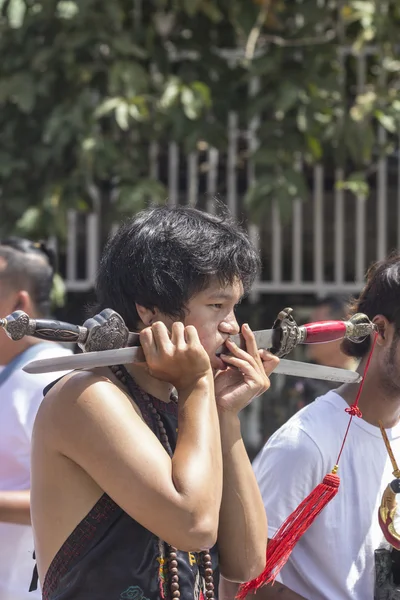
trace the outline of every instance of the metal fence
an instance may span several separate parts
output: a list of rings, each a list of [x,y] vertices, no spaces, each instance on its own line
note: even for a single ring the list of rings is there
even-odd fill
[[[400,247],[400,153],[395,157],[383,158],[378,161],[374,187],[368,197],[356,197],[338,188],[334,183],[343,180],[344,174],[339,168],[334,169],[334,182],[326,180],[327,165],[320,164],[314,168],[310,184],[310,198],[306,201],[298,199],[293,200],[291,217],[283,222],[278,202],[273,203],[263,223],[249,226],[250,237],[263,254],[265,266],[262,278],[255,282],[252,297],[254,301],[260,293],[304,293],[320,296],[330,293],[355,293],[361,288],[367,266],[373,261],[384,257],[390,250]],[[244,182],[247,187],[255,181],[255,169],[251,159],[243,162],[240,153],[244,146],[251,153],[257,146],[258,118],[254,118],[246,128],[240,127],[238,115],[231,111],[227,117],[228,151],[223,154],[214,148],[207,148],[185,155],[175,142],[169,142],[167,150],[152,143],[149,147],[149,177],[160,178],[160,152],[167,153],[167,171],[164,176],[168,191],[168,201],[171,205],[182,204],[196,205],[200,202],[210,212],[214,211],[213,197],[222,195],[233,215],[240,214]],[[71,210],[68,217],[68,233],[65,272],[67,289],[71,291],[85,291],[93,286],[100,251],[98,214],[81,215]],[[357,91],[362,92],[365,86],[367,60],[377,51],[372,47],[353,57],[357,66]],[[259,82],[255,78],[250,85],[249,94],[256,93]],[[342,61],[352,54],[352,49],[341,49]],[[380,127],[379,134],[380,142],[385,142],[386,132]]]

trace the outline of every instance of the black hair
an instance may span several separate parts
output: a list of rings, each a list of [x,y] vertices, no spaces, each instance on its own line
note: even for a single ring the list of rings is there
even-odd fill
[[[366,278],[366,284],[358,298],[353,300],[350,306],[350,314],[362,313],[368,316],[371,321],[378,314],[383,315],[395,328],[396,334],[399,335],[400,331],[400,253],[394,252],[386,259],[375,263],[369,268]],[[370,349],[371,345],[371,337],[369,337],[359,343],[355,343],[345,339],[342,344],[342,349],[347,355],[359,358],[364,357]]]
[[[26,289],[29,293],[39,317],[47,317],[50,313],[51,303],[50,296],[53,282],[55,258],[53,253],[43,241],[37,242],[16,236],[0,239],[0,256],[6,261],[6,266],[0,272],[0,280],[13,289]]]
[[[186,304],[191,297],[207,287],[214,276],[224,285],[233,283],[236,278],[242,282],[246,294],[249,290],[259,269],[259,258],[247,235],[227,213],[217,216],[211,215],[191,207],[173,207],[163,206],[143,211],[121,226],[115,235],[108,241],[102,257],[96,283],[96,290],[98,302],[97,310],[112,308],[121,315],[131,331],[137,327],[139,320],[135,302],[149,309],[157,308],[163,313],[180,319],[184,317]]]

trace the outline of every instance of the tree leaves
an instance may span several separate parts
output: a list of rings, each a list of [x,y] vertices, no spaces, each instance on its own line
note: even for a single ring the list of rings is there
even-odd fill
[[[242,168],[250,158],[255,166],[256,182],[246,195],[247,209],[255,215],[266,215],[272,202],[279,201],[282,215],[290,214],[293,198],[308,199],[308,184],[296,167],[299,160],[308,167],[321,162],[329,172],[339,164],[345,171],[345,189],[357,194],[365,194],[372,161],[392,151],[400,123],[398,36],[400,27],[398,0],[385,1],[386,13],[373,0],[347,0],[342,8],[342,45],[348,50],[339,50],[338,40],[332,34],[337,24],[337,3],[285,2],[270,0],[267,18],[259,20],[260,0],[184,0],[143,2],[140,19],[132,4],[116,0],[113,4],[89,0],[9,0],[0,2],[0,126],[2,141],[0,156],[0,196],[6,205],[2,226],[10,228],[22,214],[19,225],[25,231],[50,232],[55,225],[60,236],[66,235],[50,201],[56,189],[60,213],[72,206],[92,207],[95,196],[109,221],[153,202],[166,201],[165,185],[149,178],[149,141],[159,142],[161,174],[166,179],[164,164],[169,139],[179,142],[183,169],[185,154],[200,147],[214,147],[220,151],[219,169],[225,168],[229,111],[237,112],[239,160]],[[256,23],[260,26],[252,60],[244,60],[244,51]],[[251,131],[258,149],[250,155],[247,133],[250,122],[256,124]],[[373,41],[376,52],[362,53],[367,40]],[[378,133],[383,127],[386,133],[384,145]]]

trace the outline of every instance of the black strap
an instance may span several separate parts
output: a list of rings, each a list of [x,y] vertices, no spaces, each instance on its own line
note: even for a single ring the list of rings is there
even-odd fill
[[[38,574],[37,565],[35,562],[35,564],[30,585],[29,590],[29,592],[34,591],[36,591],[38,587]],[[35,561],[35,550],[33,553],[33,558]]]

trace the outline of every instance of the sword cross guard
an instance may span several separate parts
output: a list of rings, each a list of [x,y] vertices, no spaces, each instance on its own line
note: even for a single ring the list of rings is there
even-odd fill
[[[273,344],[270,351],[278,357],[282,357],[290,353],[297,345],[302,343],[305,341],[307,333],[305,329],[298,326],[292,315],[293,309],[289,307],[279,312],[273,326],[274,333],[273,338]]]

